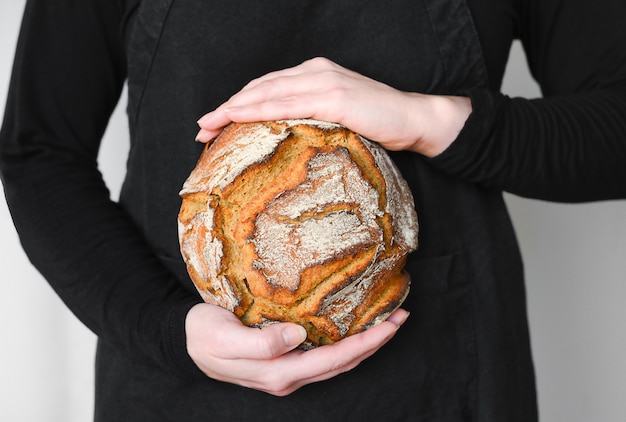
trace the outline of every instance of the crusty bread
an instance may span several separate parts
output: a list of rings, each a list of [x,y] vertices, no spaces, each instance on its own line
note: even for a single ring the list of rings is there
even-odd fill
[[[410,278],[403,269],[407,253],[417,248],[417,218],[410,190],[390,158],[381,147],[338,125],[314,120],[289,120],[229,125],[214,142],[206,147],[181,191],[182,204],[178,219],[181,252],[193,281],[204,301],[224,307],[234,312],[248,326],[262,326],[281,321],[290,321],[304,326],[309,334],[304,347],[312,347],[335,342],[348,335],[362,331],[381,322],[402,303],[408,293]]]

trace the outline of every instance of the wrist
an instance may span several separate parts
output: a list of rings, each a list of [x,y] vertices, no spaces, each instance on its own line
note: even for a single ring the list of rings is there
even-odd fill
[[[467,97],[417,94],[413,114],[416,118],[410,119],[415,121],[417,137],[408,149],[430,158],[437,156],[448,148],[458,136],[472,111],[471,100]]]

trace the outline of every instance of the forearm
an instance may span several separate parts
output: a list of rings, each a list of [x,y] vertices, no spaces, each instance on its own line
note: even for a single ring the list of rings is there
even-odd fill
[[[626,177],[626,120],[623,113],[626,108],[626,90],[598,91],[568,96],[530,100],[518,98],[512,99],[489,91],[477,90],[472,93],[473,113],[456,141],[444,152],[431,160],[432,164],[451,174],[466,180],[529,197],[558,201],[583,201],[622,198],[626,196],[626,187],[622,182]]]
[[[186,353],[184,323],[187,310],[200,301],[198,296],[184,289],[158,260],[121,207],[109,200],[109,195],[94,162],[82,162],[64,157],[62,153],[36,148],[22,154],[3,154],[1,162],[3,182],[8,203],[23,246],[30,259],[73,313],[103,340],[113,344],[140,360],[151,360],[165,369],[186,376],[194,376],[195,368]],[[1,140],[5,145],[10,134],[5,131]]]
[[[163,266],[121,207],[109,199],[109,193],[98,170],[97,158],[100,141],[110,115],[118,100],[125,79],[125,64],[120,28],[123,12],[116,3],[103,0],[84,3],[29,1],[17,52],[4,121],[0,137],[0,169],[8,203],[23,245],[30,258],[73,312],[102,339],[125,350],[139,359],[149,359],[174,372],[193,374],[193,369],[185,350],[184,318],[188,309],[200,300],[192,292],[185,290]]]

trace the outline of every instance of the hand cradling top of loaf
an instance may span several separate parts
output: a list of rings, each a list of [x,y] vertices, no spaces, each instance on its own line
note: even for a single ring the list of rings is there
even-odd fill
[[[406,255],[417,248],[418,223],[411,192],[393,162],[382,148],[339,125],[312,120],[288,120],[269,122],[230,124],[214,142],[206,147],[180,192],[182,204],[178,219],[181,252],[191,278],[204,301],[231,310],[248,326],[262,326],[276,322],[287,321],[303,325],[309,334],[304,349],[332,343],[384,321],[405,300],[411,280],[404,269]]]

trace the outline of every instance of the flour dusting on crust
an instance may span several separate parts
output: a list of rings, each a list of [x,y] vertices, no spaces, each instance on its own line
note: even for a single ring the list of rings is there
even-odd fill
[[[221,274],[222,268],[221,261],[223,257],[223,243],[214,236],[214,209],[208,206],[206,211],[196,214],[186,228],[179,223],[179,232],[181,251],[188,261],[188,265],[190,265],[201,279],[208,281],[208,288],[199,290],[200,294],[205,302],[221,306],[231,311],[239,304],[239,299],[227,278]],[[198,244],[203,245],[202,254],[196,254]]]
[[[253,132],[241,132],[220,149],[215,149],[216,153],[211,158],[211,170],[208,174],[201,169],[194,170],[184,184],[180,195],[196,192],[209,191],[216,187],[223,189],[232,182],[247,168],[252,165],[263,161],[273,154],[278,145],[289,136],[289,130],[286,129],[279,133],[275,133],[268,127],[261,125]]]
[[[406,246],[407,250],[415,250],[418,245],[418,223],[416,212],[414,207],[412,194],[406,182],[403,178],[388,154],[378,145],[364,139],[364,143],[374,157],[377,165],[383,174],[387,182],[387,212],[394,217],[393,225],[397,236],[394,240],[402,245]]]
[[[360,170],[350,159],[348,152],[342,148],[333,152],[315,156],[309,161],[306,181],[292,191],[282,194],[268,205],[265,212],[258,215],[253,242],[259,258],[255,262],[255,269],[260,270],[271,284],[294,290],[299,286],[300,275],[304,269],[321,264],[350,249],[375,245],[382,241],[382,233],[376,222],[375,218],[383,213],[377,209],[378,193],[360,174]],[[345,208],[337,211],[325,212],[328,207],[344,204]]]

